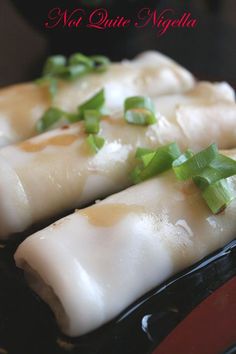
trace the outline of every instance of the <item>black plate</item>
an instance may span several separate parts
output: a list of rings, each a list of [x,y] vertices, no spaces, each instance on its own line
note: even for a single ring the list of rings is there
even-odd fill
[[[206,258],[199,263],[165,282],[130,306],[112,322],[85,336],[72,339],[64,336],[58,329],[50,310],[27,286],[24,280],[22,272],[16,269],[12,258],[16,245],[11,244],[0,250],[0,348],[5,349],[8,354],[64,354],[69,352],[75,354],[149,354],[193,308],[220,286],[236,274],[236,240],[222,249]]]

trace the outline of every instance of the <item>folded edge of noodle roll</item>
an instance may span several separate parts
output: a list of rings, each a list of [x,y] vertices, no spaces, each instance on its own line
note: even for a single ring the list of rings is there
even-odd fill
[[[213,215],[204,202],[199,191],[192,182],[178,182],[171,171],[160,176],[116,194],[88,208],[79,210],[29,237],[19,247],[14,255],[17,266],[23,269],[30,286],[52,309],[63,332],[71,336],[82,335],[102,325],[113,318],[139,297],[159,284],[172,275],[193,264],[224,245],[235,237],[236,218],[235,220],[236,200],[220,214]],[[236,189],[236,176],[227,179]],[[236,158],[235,150],[232,155]]]
[[[137,147],[156,148],[161,145],[175,141],[183,148],[201,149],[213,142],[217,143],[220,148],[227,148],[232,146],[236,140],[236,105],[230,95],[230,88],[221,84],[199,83],[194,89],[182,95],[178,94],[160,97],[155,100],[158,119],[156,124],[146,127],[127,124],[122,117],[115,119],[106,116],[101,121],[101,129],[99,134],[105,138],[106,142],[103,148],[96,154],[90,153],[83,127],[83,123],[77,123],[64,129],[57,129],[17,144],[0,149],[0,239],[6,239],[14,233],[21,232],[33,224],[49,219],[67,211],[126,188],[130,183],[129,174],[133,168],[135,161],[134,156]],[[196,125],[193,117],[194,129],[191,125],[191,113],[187,117],[186,128],[182,126],[186,115],[181,116],[179,110],[192,110],[197,113],[198,121]],[[8,172],[8,179],[5,173],[6,168]],[[14,195],[13,190],[18,190]]]
[[[146,52],[135,59],[130,61],[126,60],[120,63],[112,63],[106,72],[102,73],[91,73],[70,83],[66,82],[60,82],[59,90],[53,102],[54,106],[69,112],[74,112],[79,105],[94,95],[99,90],[104,87],[105,91],[107,107],[111,112],[122,108],[124,99],[129,96],[140,95],[146,95],[155,96],[157,95],[185,91],[193,87],[195,81],[192,75],[186,70],[172,60],[157,52]],[[36,134],[35,128],[36,122],[42,115],[52,104],[47,87],[40,86],[33,83],[27,83],[12,86],[0,90],[0,146],[2,146],[26,139]]]
[[[236,139],[235,123],[236,121],[236,111],[235,94],[233,88],[225,82],[218,83],[202,82],[197,83],[195,87],[184,94],[177,94],[162,96],[155,99],[156,110],[159,117],[159,125],[152,126],[156,133],[160,132],[159,137],[160,142],[164,144],[169,141],[169,136],[168,131],[176,131],[176,134],[181,135],[186,147],[189,146],[194,150],[198,150],[212,142],[216,142],[220,148],[234,148]],[[177,133],[176,126],[179,132]]]

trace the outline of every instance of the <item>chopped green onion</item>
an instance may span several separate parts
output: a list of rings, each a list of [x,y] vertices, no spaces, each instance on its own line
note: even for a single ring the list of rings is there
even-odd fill
[[[53,99],[57,93],[58,89],[58,79],[67,80],[73,80],[87,73],[92,72],[100,72],[105,71],[108,67],[110,63],[109,59],[104,56],[93,56],[89,57],[84,55],[81,53],[75,53],[69,57],[68,62],[65,56],[61,55],[56,55],[49,57],[46,61],[44,65],[42,74],[42,78],[35,80],[38,85],[47,84],[49,89],[50,94]],[[82,119],[79,116],[77,120]]]
[[[227,179],[222,179],[208,186],[202,193],[202,195],[208,206],[214,214],[220,213],[222,211],[228,206],[235,197],[236,196],[234,192],[231,189],[228,183]]]
[[[188,150],[182,155],[177,145],[174,143],[160,148],[155,151],[148,149],[138,148],[135,157],[143,164],[140,166],[136,166],[132,172],[131,177],[134,183],[139,183],[169,169],[171,165],[178,179],[183,180],[191,178],[200,189],[203,197],[208,206],[215,215],[225,209],[236,196],[236,193],[232,189],[228,182],[227,178],[236,175],[236,161],[226,156],[219,154],[216,145],[214,144],[194,155],[194,153],[190,150]]]
[[[70,123],[74,123],[81,120],[85,119],[85,112],[93,110],[93,116],[100,116],[100,111],[105,101],[104,89],[102,89],[90,99],[78,107],[78,112],[74,113],[69,113],[55,107],[49,108],[40,119],[37,123],[36,130],[41,133],[51,127],[55,123],[61,119],[66,118]],[[95,124],[95,118],[87,117],[86,127],[85,128],[88,133],[97,133],[99,130],[99,121]],[[91,122],[93,118],[93,123]],[[90,114],[91,116],[91,111]]]
[[[83,119],[83,117],[80,117],[78,113],[76,112],[77,113],[72,113],[66,112],[65,114],[67,119],[69,123],[74,123],[79,121]]]
[[[77,64],[79,65],[72,65],[66,68],[65,68],[64,72],[61,73],[60,78],[66,80],[73,80],[80,76],[81,76],[87,73],[88,71],[88,69],[83,65]]]
[[[64,118],[64,119],[70,123],[74,123],[80,120],[78,113],[69,113],[55,107],[50,107],[37,122],[36,124],[36,128],[37,132],[41,133],[47,130],[54,124]]]
[[[191,178],[200,189],[204,199],[213,213],[216,214],[223,210],[235,197],[235,196],[230,189],[226,178],[236,174],[236,161],[226,156],[219,154],[216,145],[212,144],[206,149],[194,155],[191,151],[188,151],[173,162],[172,167],[178,179],[185,180]]]
[[[131,177],[135,184],[136,183],[143,181],[163,172],[171,168],[173,161],[180,156],[181,153],[176,143],[172,143],[165,146],[159,148],[154,152],[150,152],[146,154],[142,154],[141,159],[143,163],[143,168],[138,167],[132,172]]]
[[[58,80],[54,78],[50,78],[49,83],[49,92],[52,98],[54,98],[56,96],[58,89]]]
[[[179,156],[178,159],[177,159],[173,162],[178,164],[178,165],[183,163],[189,159],[193,156],[194,156],[194,154],[192,150],[188,149],[184,152],[184,153]]]
[[[63,79],[68,80],[74,79],[86,73],[93,72],[100,72],[105,71],[110,63],[109,59],[104,56],[95,56],[89,57],[80,53],[75,53],[69,57],[68,62],[65,56],[60,55],[56,55],[52,56],[47,59],[43,68],[43,77],[51,77]]]
[[[134,97],[130,97],[125,100],[124,106],[124,110],[125,120],[130,124],[143,125],[147,125],[154,124],[156,121],[154,107],[153,103],[149,97],[135,96]]]
[[[218,150],[215,144],[212,144],[212,145],[189,158],[186,154],[182,155],[177,159],[174,161],[172,166],[174,171],[177,178],[181,180],[186,180],[190,178],[194,177],[200,174],[216,157],[218,153]]]
[[[227,178],[231,176],[236,174],[236,161],[226,156],[219,154],[218,154],[214,160],[198,175],[194,177],[194,181],[197,186],[202,190],[211,184],[215,182],[224,178]]]
[[[37,131],[40,133],[44,132],[46,130],[61,119],[62,119],[65,114],[66,113],[57,108],[53,107],[52,107],[48,109],[41,118],[37,121],[36,126]]]
[[[85,129],[85,131],[86,133],[95,134],[99,132],[99,129],[100,115],[99,111],[93,110],[87,110],[85,111],[84,111]]]
[[[146,180],[171,168],[173,161],[180,156],[181,153],[176,143],[172,143],[165,146],[158,148],[154,154],[149,154],[147,155],[152,155],[152,157],[149,161],[149,163],[144,164],[145,168],[142,170],[140,174],[141,180]]]
[[[110,64],[110,60],[107,57],[99,55],[95,55],[90,57],[90,58],[93,62],[93,66],[95,71],[98,72],[103,72],[107,69]]]
[[[142,157],[140,159],[143,164],[144,167],[147,167],[150,163],[152,159],[153,159],[156,154],[156,152],[150,152],[152,153],[148,153],[144,155],[142,155]]]
[[[90,147],[93,152],[95,153],[97,152],[104,146],[105,140],[104,138],[93,134],[90,134],[86,139],[86,140]]]
[[[140,108],[136,109],[133,109],[126,112],[125,113],[125,117],[126,121],[130,124],[147,126],[146,125],[154,124],[156,122],[155,117],[152,112],[148,111],[148,110]]]
[[[134,96],[127,98],[125,101],[125,111],[135,108],[145,108],[151,111],[154,111],[154,106],[152,101],[149,97],[139,96]]]
[[[146,167],[154,156],[155,154],[155,150],[148,149],[144,148],[137,148],[135,156],[135,158],[141,162],[142,162],[143,166]]]
[[[65,69],[66,63],[66,59],[64,56],[60,55],[55,55],[53,56],[52,56],[47,59],[45,64],[43,68],[43,75],[55,75],[59,74]]]
[[[86,56],[81,53],[76,53],[72,55],[69,58],[68,62],[70,66],[78,65],[82,65],[86,67],[88,69],[93,69],[94,63],[93,59]]]
[[[80,118],[78,113],[69,113],[55,107],[50,107],[37,122],[36,124],[36,128],[37,132],[41,133],[47,130],[54,124],[64,118],[64,119],[70,123],[75,123],[82,119]]]
[[[197,186],[202,190],[221,179],[230,177],[231,176],[236,174],[236,161],[228,157],[219,154],[210,164],[209,167],[205,168],[201,173],[193,178],[194,181]]]
[[[136,159],[140,159],[141,157],[150,153],[154,153],[153,152],[155,153],[155,150],[148,149],[146,148],[142,148],[138,147],[136,151],[135,157]]]
[[[104,89],[101,89],[100,91],[88,100],[82,104],[78,107],[79,117],[83,117],[86,110],[96,110],[100,111],[105,102],[105,94]]]
[[[130,175],[131,179],[132,180],[134,184],[138,184],[138,183],[142,182],[142,180],[140,176],[140,174],[142,170],[140,167],[136,166],[133,171],[132,171]]]

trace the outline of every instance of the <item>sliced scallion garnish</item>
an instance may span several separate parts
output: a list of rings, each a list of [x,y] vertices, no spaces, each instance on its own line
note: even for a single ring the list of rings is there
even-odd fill
[[[173,161],[180,156],[181,153],[176,143],[172,143],[159,148],[158,148],[154,154],[155,155],[149,154],[148,155],[148,162],[146,159],[146,163],[144,163],[145,168],[141,171],[140,176],[141,180],[145,180],[150,178],[163,172],[166,171],[171,168]],[[145,154],[144,157],[145,159]]]
[[[226,178],[236,174],[236,161],[226,156],[219,154],[216,145],[212,144],[207,148],[194,155],[191,151],[181,155],[178,159],[173,162],[173,169],[178,179],[185,180],[192,178],[194,182],[200,189],[203,197],[209,207],[214,214],[216,214],[223,210],[235,197],[235,195],[230,189]]]
[[[47,83],[49,87],[49,91],[53,99],[56,93],[57,93],[58,79],[65,80],[73,80],[87,73],[94,72],[100,72],[105,71],[108,67],[110,63],[109,59],[104,56],[93,56],[89,57],[80,53],[75,53],[70,56],[68,60],[65,56],[61,55],[55,55],[48,58],[45,63],[43,67],[42,78],[36,80],[35,82],[40,85]]]
[[[207,167],[198,175],[193,178],[195,183],[199,188],[203,190],[204,189],[211,184],[215,183],[219,180],[230,177],[231,176],[236,174],[236,161],[226,156],[219,154],[218,154],[210,163],[208,167]]]
[[[99,91],[92,97],[79,106],[78,109],[79,117],[82,117],[83,119],[84,112],[87,110],[95,110],[100,111],[100,110],[103,106],[105,102],[105,94],[104,89],[102,89]]]
[[[110,65],[110,61],[107,57],[100,55],[95,55],[90,57],[90,58],[93,62],[93,67],[96,72],[102,72],[106,71],[109,65]]]
[[[124,113],[125,119],[129,124],[142,125],[148,125],[156,123],[156,120],[154,107],[153,103],[149,97],[137,96],[133,96],[135,97],[130,97],[125,100],[124,107]]]
[[[86,138],[86,140],[89,146],[92,151],[92,152],[96,153],[103,147],[105,143],[105,139],[102,137],[97,135],[91,134]]]
[[[210,185],[202,191],[202,195],[208,206],[214,214],[217,214],[224,210],[232,201],[235,197],[236,196],[234,192],[231,189],[227,180],[228,179],[222,179]]]
[[[81,53],[75,53],[70,56],[68,62],[69,66],[79,65],[83,65],[87,68],[89,69],[93,69],[94,64],[94,60],[91,58]]]
[[[58,108],[54,107],[49,108],[37,122],[36,125],[36,130],[41,133],[47,130],[54,124],[63,118],[64,118],[70,123],[74,123],[84,119],[84,115],[86,110],[92,110],[97,111],[99,115],[101,109],[104,104],[105,100],[104,90],[102,89],[90,99],[78,107],[78,112],[72,113],[66,112]],[[93,133],[92,131],[88,131],[89,133]]]
[[[148,154],[151,153],[155,152],[155,150],[153,150],[145,148],[138,147],[135,154],[135,158],[139,159],[143,156]]]
[[[60,120],[65,116],[65,112],[55,107],[50,107],[37,122],[36,125],[37,132],[41,133],[45,131],[51,127],[53,125]]]
[[[84,113],[85,128],[85,132],[91,134],[96,134],[100,131],[99,130],[100,115],[99,111],[95,110],[85,110]]]
[[[61,73],[60,78],[68,81],[69,80],[73,80],[77,78],[79,76],[81,76],[87,73],[88,71],[88,69],[83,65],[77,64],[79,65],[72,65],[66,68],[65,69],[63,73]]]
[[[171,168],[173,161],[180,156],[181,153],[176,143],[172,143],[159,148],[153,152],[142,153],[140,156],[140,149],[138,153],[139,159],[143,162],[141,167],[137,166],[134,170],[131,175],[132,180],[136,183],[143,181],[161,173]]]
[[[142,170],[139,166],[136,166],[132,171],[130,175],[130,177],[134,184],[138,184],[138,183],[142,182],[142,180],[140,176],[140,174]]]
[[[216,145],[212,144],[207,148],[192,156],[191,157],[187,157],[186,153],[182,155],[177,159],[173,162],[173,169],[177,178],[181,180],[188,180],[186,179],[192,178],[200,174],[214,159],[218,154],[218,150]]]
[[[50,75],[56,75],[60,74],[65,70],[66,62],[66,57],[61,55],[56,55],[52,56],[47,59],[43,68],[43,76]]]

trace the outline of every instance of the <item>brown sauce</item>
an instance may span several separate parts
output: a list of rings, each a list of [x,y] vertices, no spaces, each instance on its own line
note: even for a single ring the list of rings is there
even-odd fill
[[[82,215],[88,218],[89,223],[95,226],[102,227],[110,227],[116,224],[122,220],[126,216],[130,213],[139,213],[144,212],[144,207],[136,205],[118,204],[100,204],[77,211]]]
[[[59,135],[52,137],[49,138],[42,141],[36,142],[33,140],[28,140],[22,143],[18,144],[18,147],[23,150],[27,152],[37,152],[42,150],[48,146],[52,145],[55,146],[66,146],[70,145],[75,142],[79,138],[81,134],[76,134],[78,135],[72,134],[62,134],[64,135]]]

